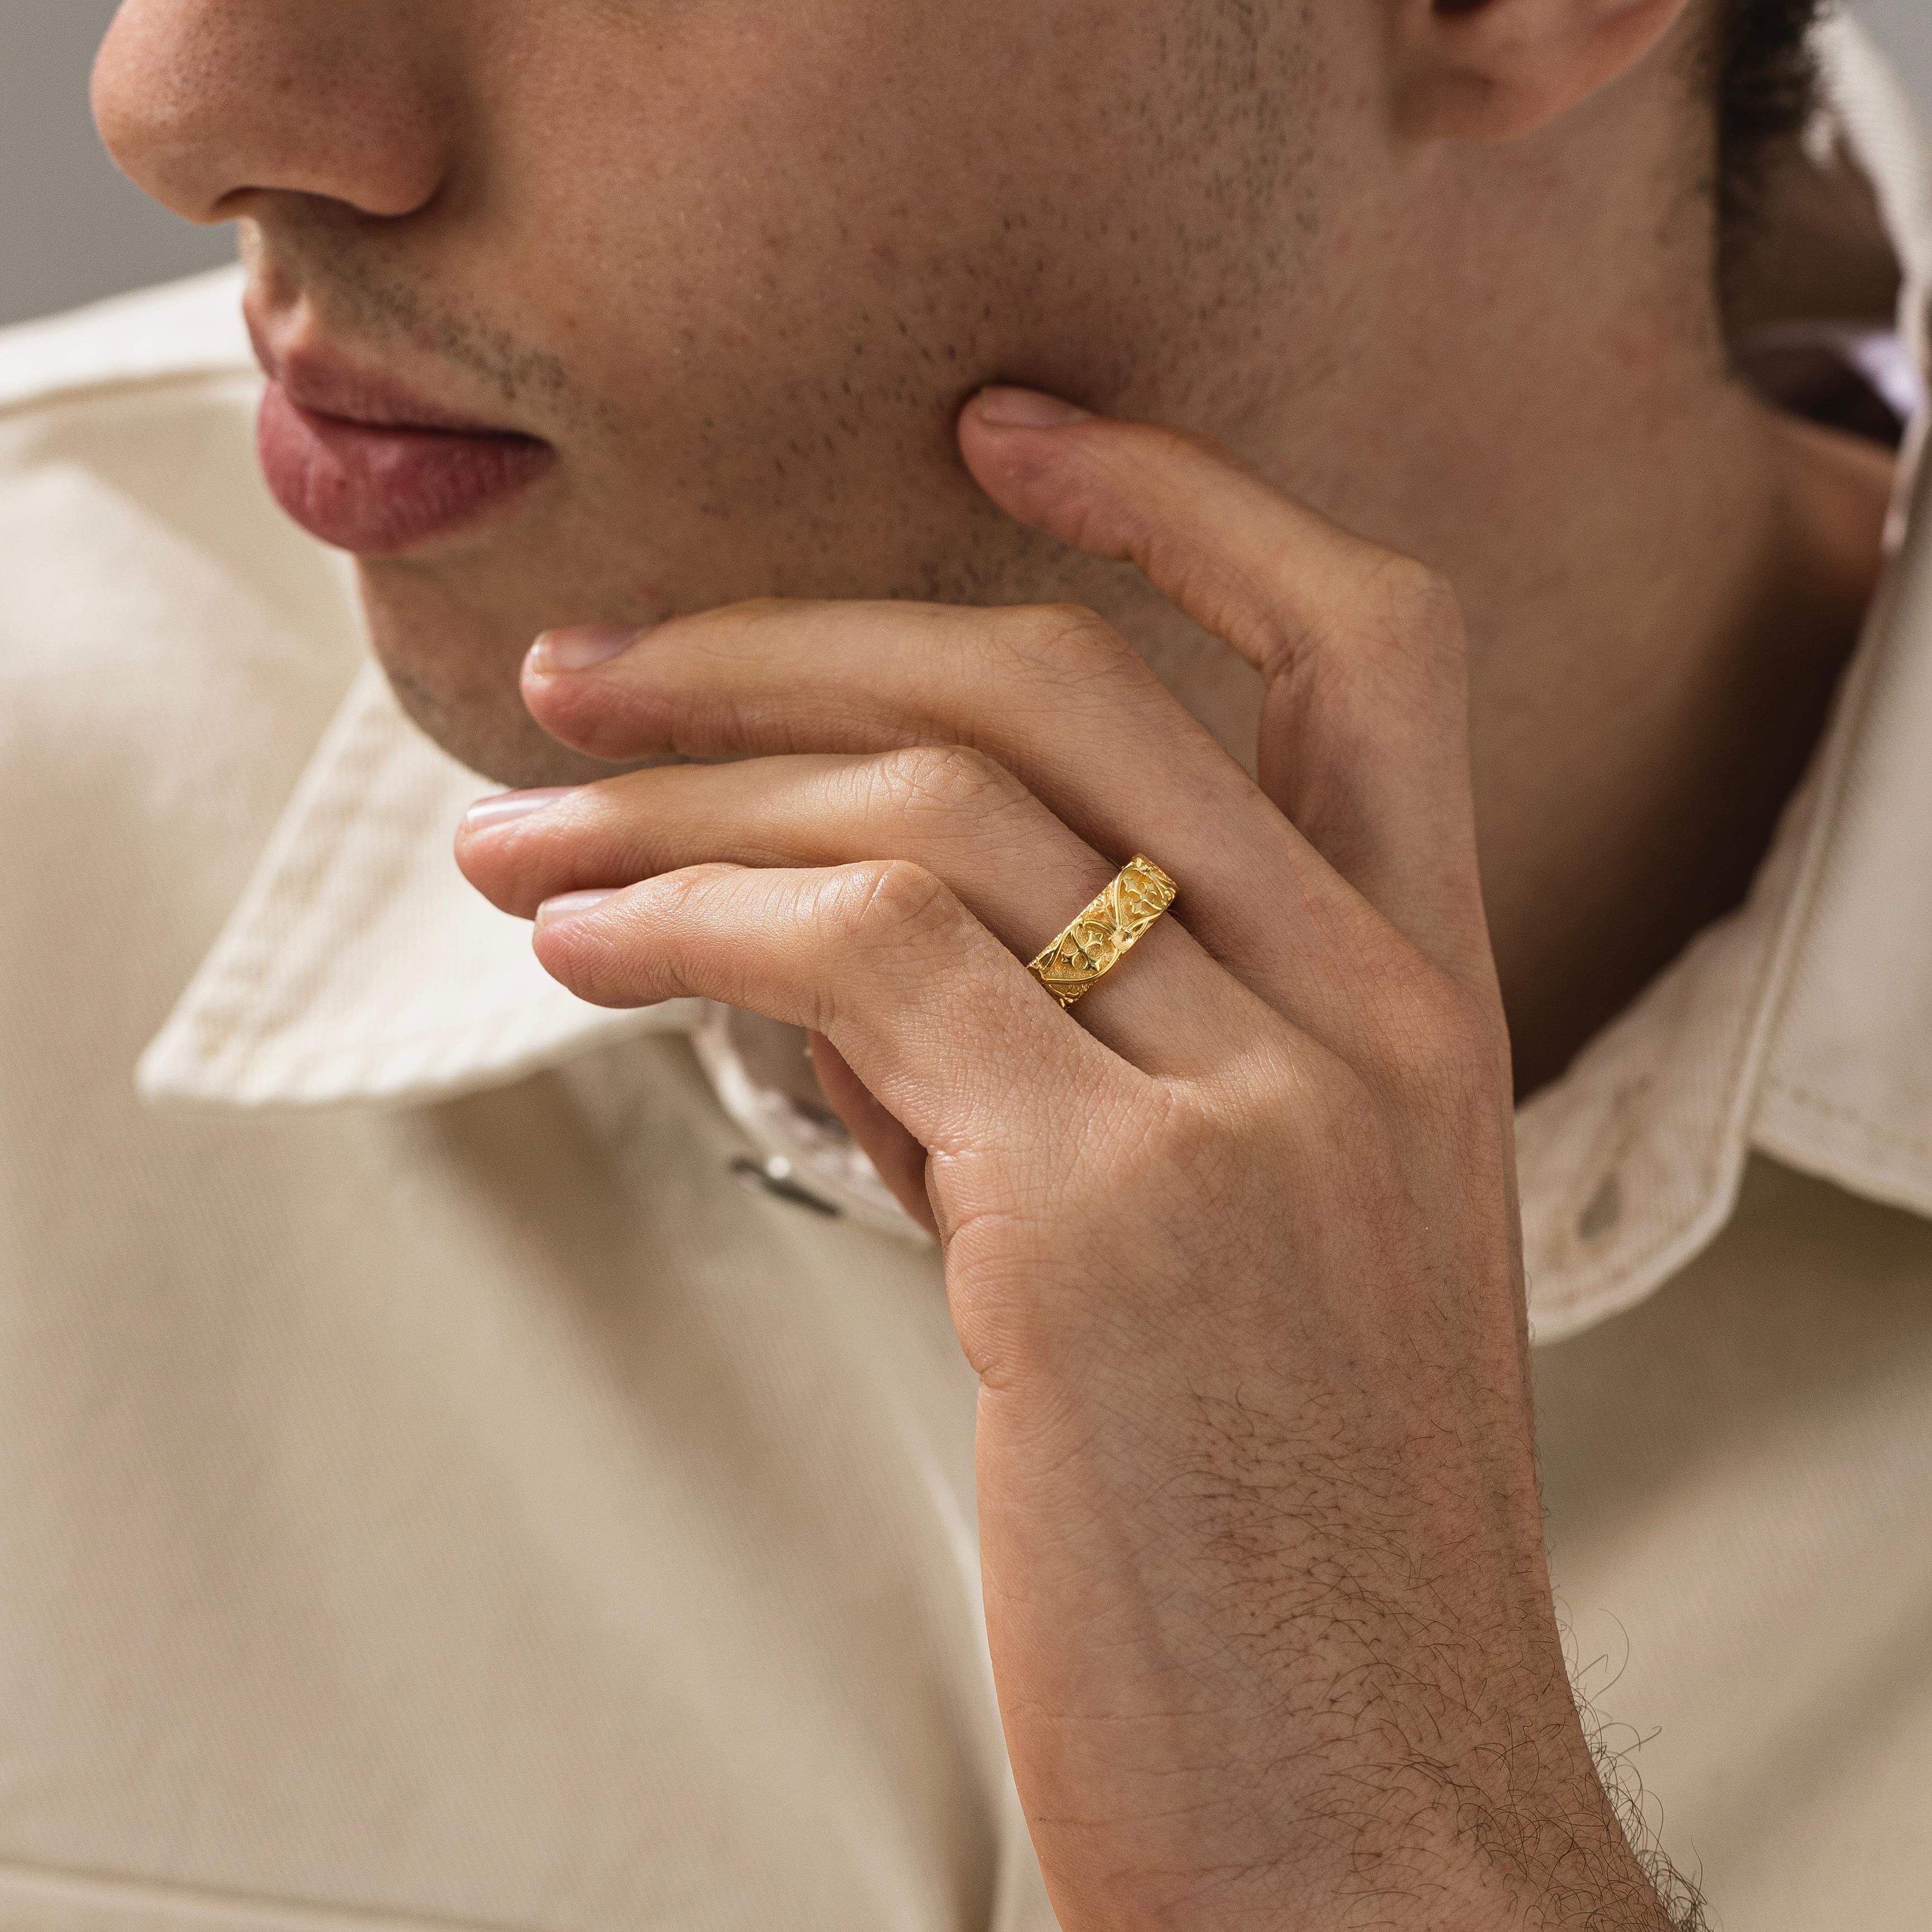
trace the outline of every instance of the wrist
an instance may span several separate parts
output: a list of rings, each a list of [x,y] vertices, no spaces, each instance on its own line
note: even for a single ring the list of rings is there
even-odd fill
[[[1452,1762],[1441,1727],[1432,1732],[1438,1755],[1382,1735],[1374,1752],[1336,1751],[1318,1778],[1292,1778],[1293,1798],[1249,1837],[1250,1855],[1223,1864],[1219,1856],[1174,1870],[1172,1840],[1156,1870],[1088,1869],[1085,1882],[1056,1859],[1048,1868],[1054,1904],[1066,1932],[1340,1932],[1366,1924],[1398,1932],[1694,1932],[1703,1925],[1695,1893],[1658,1856],[1633,1842],[1598,1774],[1565,1686],[1562,1706],[1514,1737],[1462,1744]],[[1199,1837],[1232,1850],[1238,1834],[1212,1816],[1196,1815]],[[1247,1777],[1212,1780],[1220,1798],[1236,1782],[1257,1796]]]
[[[1694,1890],[1680,1882],[1660,1856],[1640,1850],[1599,1776],[1582,1730],[1567,1700],[1538,1740],[1468,1754],[1460,1764],[1432,1763],[1418,1754],[1390,1774],[1347,1849],[1347,1875],[1334,1881],[1328,1909],[1315,1914],[1286,1898],[1275,1925],[1306,1932],[1336,1932],[1358,1923],[1365,1901],[1375,1903],[1376,1924],[1417,1932],[1690,1932],[1702,1924]]]

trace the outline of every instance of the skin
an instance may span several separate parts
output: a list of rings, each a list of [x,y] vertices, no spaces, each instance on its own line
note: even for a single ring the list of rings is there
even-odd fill
[[[1485,886],[1522,1089],[1546,1080],[1742,884],[1808,742],[1874,567],[1882,481],[1868,457],[1805,449],[1725,376],[1712,284],[1711,118],[1694,56],[1705,23],[1680,0],[1504,0],[1443,16],[1420,0],[1262,7],[894,0],[552,4],[129,0],[100,55],[95,102],[104,135],[135,179],[190,219],[240,219],[256,331],[279,352],[320,342],[456,411],[548,439],[560,456],[545,485],[468,533],[361,571],[376,648],[418,721],[476,768],[525,785],[593,774],[541,731],[518,701],[516,665],[538,628],[586,620],[643,622],[759,595],[1082,602],[1108,618],[1237,754],[1252,761],[1257,692],[1238,658],[1121,572],[1037,539],[988,506],[956,459],[952,422],[982,381],[1026,381],[1099,410],[1205,433],[1290,494],[1450,578],[1470,622],[1475,784]]]
[[[558,458],[539,484],[470,528],[360,568],[378,652],[418,720],[479,770],[548,788],[676,754],[734,763],[652,768],[478,814],[458,849],[478,887],[538,923],[538,956],[584,997],[617,1004],[701,992],[812,1029],[821,1084],[902,1197],[939,1232],[961,1340],[981,1376],[980,1487],[989,1625],[1015,1772],[1062,1922],[1082,1928],[1663,1923],[1596,1778],[1566,1684],[1541,1552],[1516,1239],[1510,1111],[1742,885],[1809,745],[1876,572],[1886,466],[1840,440],[1783,424],[1728,379],[1715,312],[1699,11],[1682,0],[1313,0],[1306,6],[638,0],[128,0],[96,74],[102,129],[130,174],[191,218],[242,220],[252,323],[276,354],[323,342],[451,410],[547,440]],[[1063,1014],[1018,964],[1137,849],[1176,874],[1183,898],[1106,984]],[[1002,421],[1040,403],[968,400],[988,381],[1052,391],[1096,413],[1053,427]]]

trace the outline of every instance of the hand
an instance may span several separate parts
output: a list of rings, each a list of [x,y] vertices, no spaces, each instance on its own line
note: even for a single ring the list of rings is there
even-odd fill
[[[988,1636],[1013,1768],[1055,1907],[1068,1932],[1154,1927],[1660,1925],[1666,1922],[1598,1782],[1569,1692],[1542,1553],[1516,1226],[1508,1054],[1479,895],[1467,761],[1463,633],[1451,592],[1426,569],[1340,532],[1192,440],[1094,417],[1047,424],[1040,398],[995,391],[964,412],[961,444],[979,481],[1008,512],[1076,546],[1136,563],[1162,594],[1254,663],[1266,680],[1258,785],[1184,712],[1117,634],[1083,610],[755,603],[667,622],[596,665],[568,669],[597,640],[556,633],[532,652],[525,697],[538,722],[572,747],[620,761],[667,751],[736,761],[638,770],[466,828],[460,861],[496,904],[537,918],[542,963],[584,998],[616,1006],[700,994],[809,1028],[826,1094],[908,1207],[938,1232],[957,1331],[981,1382],[976,1456]],[[1138,850],[1177,878],[1178,905],[1078,1006],[1064,1012],[1022,966]]]

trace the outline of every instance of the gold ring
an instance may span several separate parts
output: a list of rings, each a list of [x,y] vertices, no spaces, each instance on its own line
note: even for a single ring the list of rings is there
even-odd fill
[[[1136,854],[1113,880],[1054,940],[1028,964],[1028,969],[1064,1008],[1070,1006],[1116,964],[1176,898],[1178,888],[1172,877],[1143,855]]]

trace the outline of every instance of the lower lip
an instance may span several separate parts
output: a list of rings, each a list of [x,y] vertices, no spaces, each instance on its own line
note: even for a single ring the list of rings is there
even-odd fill
[[[298,524],[326,543],[364,556],[398,554],[469,524],[536,479],[554,460],[549,445],[520,436],[374,424],[316,414],[292,403],[279,382],[269,382],[256,424],[259,458],[268,487],[280,506]]]

